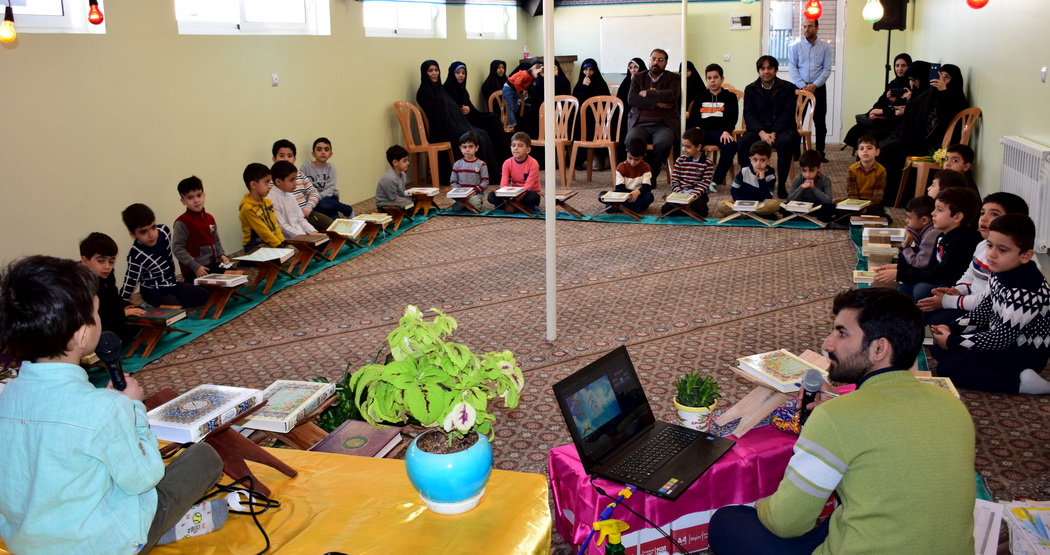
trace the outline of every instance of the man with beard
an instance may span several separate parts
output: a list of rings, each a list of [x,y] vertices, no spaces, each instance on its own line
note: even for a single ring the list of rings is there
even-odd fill
[[[793,157],[798,155],[800,137],[795,119],[796,97],[794,84],[776,77],[779,63],[774,56],[763,55],[756,62],[758,79],[745,87],[743,115],[746,130],[739,140],[737,153],[740,167],[749,166],[750,146],[758,140],[766,141],[777,153],[777,196],[783,200],[787,195],[785,184],[790,171]]]
[[[639,71],[632,79],[628,98],[631,108],[628,118],[628,133],[625,140],[628,144],[634,137],[654,145],[645,160],[652,168],[652,183],[655,184],[662,165],[679,140],[680,117],[679,102],[681,95],[681,75],[666,71],[668,56],[667,52],[661,49],[654,49],[651,54],[649,71]]]
[[[922,347],[923,317],[910,297],[891,289],[871,288],[843,292],[833,300],[834,330],[822,343],[831,361],[829,376],[834,381],[858,384],[855,392],[817,404],[799,436],[783,479],[774,495],[758,501],[754,507],[739,505],[718,509],[709,524],[710,546],[718,555],[768,553],[896,553],[953,554],[973,552],[974,456],[974,426],[964,405],[947,391],[918,381],[908,370]],[[814,524],[832,492],[840,503],[824,524]]]

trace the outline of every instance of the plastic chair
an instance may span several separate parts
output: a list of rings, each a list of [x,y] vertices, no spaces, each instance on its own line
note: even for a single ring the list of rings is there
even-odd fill
[[[573,143],[572,139],[575,127],[576,116],[579,111],[579,100],[572,95],[557,95],[555,99],[555,137],[553,141],[556,151],[557,163],[560,173],[563,187],[569,187],[571,182],[567,180],[568,174],[565,159],[566,150]],[[546,146],[545,133],[545,102],[540,106],[539,119],[539,138],[531,141],[533,146]]]
[[[958,144],[968,145],[973,132],[973,128],[982,111],[977,107],[972,107],[963,110],[954,116],[949,125],[942,140],[941,148],[946,149],[952,144],[952,140],[957,125],[962,124]],[[903,172],[894,207],[899,207],[903,193],[910,172],[913,167],[917,169],[915,197],[924,194],[928,177],[931,170],[942,170],[943,166],[934,162],[913,161]]]
[[[593,117],[595,128],[594,138],[590,141],[584,140],[574,141],[570,163],[570,182],[575,181],[575,165],[579,148],[587,148],[587,181],[591,181],[592,175],[593,149],[607,149],[609,153],[610,165],[615,170],[617,164],[616,151],[618,143],[619,131],[623,117],[623,102],[615,96],[594,96],[585,101],[580,108],[581,137],[588,137],[587,119],[586,114],[590,113]]]
[[[499,113],[503,128],[505,133],[510,133],[514,132],[514,127],[510,126],[505,101],[502,95],[502,91],[498,90],[492,93],[488,99],[488,108],[491,113]]]
[[[797,98],[795,116],[798,132],[802,140],[803,151],[811,149],[812,141],[813,113],[815,109],[815,96],[811,92],[800,89],[796,89],[796,94]]]
[[[447,150],[450,162],[454,162],[451,143],[447,142],[432,143],[428,141],[427,134],[429,126],[424,114],[413,104],[404,101],[393,102],[393,107],[405,139],[405,146],[410,155],[419,154],[426,155],[430,170],[432,187],[440,187],[438,160],[438,152]],[[413,183],[419,187],[418,164],[412,164]],[[415,119],[415,131],[419,138],[419,143],[416,142],[412,124],[413,118]]]

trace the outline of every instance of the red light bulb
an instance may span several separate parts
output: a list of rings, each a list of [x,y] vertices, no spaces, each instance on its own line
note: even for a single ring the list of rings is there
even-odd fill
[[[805,18],[812,20],[816,20],[820,18],[822,14],[822,7],[819,0],[809,0],[803,11]]]
[[[95,25],[99,25],[104,21],[104,17],[97,3],[97,0],[89,0],[89,6],[88,20],[91,24]]]
[[[967,0],[968,6],[974,9],[978,9],[982,8],[988,4],[988,0]]]

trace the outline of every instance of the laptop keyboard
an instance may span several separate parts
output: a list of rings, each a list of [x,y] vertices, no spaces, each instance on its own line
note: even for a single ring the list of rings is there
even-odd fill
[[[651,477],[654,472],[698,438],[702,436],[700,432],[679,426],[667,426],[645,444],[639,447],[632,455],[625,459],[609,472],[618,475],[630,481],[641,482]]]

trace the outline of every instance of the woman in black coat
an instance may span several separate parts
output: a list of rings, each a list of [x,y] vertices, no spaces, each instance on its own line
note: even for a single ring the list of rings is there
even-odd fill
[[[457,104],[471,126],[484,130],[489,136],[495,150],[496,159],[504,160],[510,157],[509,147],[500,117],[491,113],[479,111],[473,104],[466,86],[467,74],[467,67],[463,62],[455,61],[449,67],[449,72],[443,85],[444,90],[453,100]]]
[[[487,110],[488,100],[492,93],[498,91],[502,91],[503,86],[507,81],[506,62],[503,60],[493,60],[490,64],[490,71],[488,76],[481,86],[481,90],[482,98],[480,99],[483,109]]]
[[[906,92],[910,90],[909,79],[906,74],[908,69],[912,64],[912,58],[906,53],[900,53],[894,60],[894,66],[895,78],[887,84],[883,93],[876,101],[868,113],[857,115],[857,122],[847,133],[843,141],[845,145],[856,148],[858,139],[862,136],[872,134],[883,140],[890,135],[900,122],[894,111],[894,107],[906,104],[911,95]]]
[[[687,109],[693,104],[695,99],[706,90],[705,76],[698,72],[693,62],[687,60],[685,80],[686,78],[686,100],[685,105]],[[701,115],[699,106],[693,106],[693,110],[687,114],[686,125],[687,129],[700,126]]]
[[[624,110],[622,123],[619,130],[617,153],[618,160],[626,160],[626,148],[625,141],[627,133],[627,117],[630,111],[629,94],[632,79],[636,73],[649,71],[643,59],[636,57],[629,61],[626,76],[619,86],[616,96],[622,101]]]
[[[585,102],[589,99],[596,96],[610,96],[610,89],[594,59],[588,58],[582,62],[578,81],[571,94],[578,100],[581,110]],[[589,135],[583,140],[592,140],[595,132],[595,121],[592,115],[588,113],[584,115]],[[577,119],[573,138],[578,141],[581,137],[582,127],[581,123],[583,120]],[[597,151],[594,164],[601,166],[606,157],[603,151]],[[586,158],[577,161],[577,170],[585,169]]]

